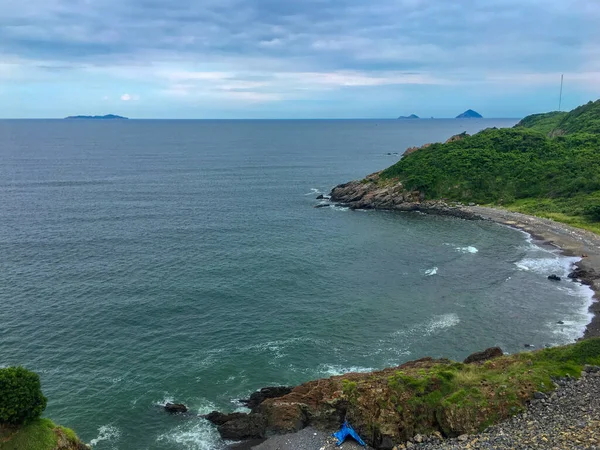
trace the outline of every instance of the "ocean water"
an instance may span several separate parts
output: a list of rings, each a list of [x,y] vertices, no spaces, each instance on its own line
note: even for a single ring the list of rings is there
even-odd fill
[[[510,352],[523,350],[524,343],[539,346],[568,343],[580,336],[589,318],[590,291],[574,282],[549,283],[547,274],[566,275],[575,259],[562,257],[551,249],[540,247],[525,234],[499,225],[409,213],[351,211],[337,207],[315,208],[315,197],[341,183],[392,165],[406,147],[444,139],[459,132],[515,124],[513,120],[331,121],[40,121],[0,121],[0,366],[21,364],[39,373],[49,401],[46,416],[74,429],[97,449],[221,449],[224,445],[213,428],[196,415],[215,409],[239,410],[238,399],[265,385],[299,383],[319,377],[381,368],[424,356],[460,358],[495,344]],[[193,413],[188,416],[169,416],[160,407],[169,400],[187,403]]]

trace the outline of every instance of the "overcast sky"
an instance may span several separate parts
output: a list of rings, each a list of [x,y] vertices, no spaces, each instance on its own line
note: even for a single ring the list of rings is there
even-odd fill
[[[557,109],[561,73],[565,73],[564,108],[568,109],[600,96],[600,0],[0,0],[0,117],[60,117],[73,114],[119,114],[141,118],[382,118],[415,113],[423,117],[451,117],[471,107],[488,117],[520,117],[530,113]]]

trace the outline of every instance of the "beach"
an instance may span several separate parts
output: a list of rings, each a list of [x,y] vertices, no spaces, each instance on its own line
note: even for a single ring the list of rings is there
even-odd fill
[[[600,336],[600,305],[598,301],[600,293],[600,237],[592,232],[548,219],[541,218],[503,209],[479,206],[466,206],[461,209],[485,219],[527,232],[535,239],[556,247],[566,256],[581,257],[581,261],[577,262],[576,279],[589,286],[594,292],[594,301],[590,307],[590,312],[594,314],[592,321],[588,324],[583,338]]]

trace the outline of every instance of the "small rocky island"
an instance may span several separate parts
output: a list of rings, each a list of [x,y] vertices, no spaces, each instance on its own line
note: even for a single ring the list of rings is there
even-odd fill
[[[468,109],[468,110],[457,116],[455,117],[458,118],[483,118],[483,116],[477,112],[471,109]]]
[[[408,116],[400,116],[397,118],[401,120],[408,119],[419,119],[420,117],[415,114],[412,114]]]
[[[83,119],[104,120],[126,120],[129,118],[121,116],[112,114],[108,114],[106,115],[101,116],[93,115],[95,116],[83,115],[69,116],[64,119]]]

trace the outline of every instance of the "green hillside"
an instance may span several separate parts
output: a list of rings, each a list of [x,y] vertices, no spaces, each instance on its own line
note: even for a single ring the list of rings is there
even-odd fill
[[[528,116],[512,129],[486,129],[474,135],[444,143],[433,144],[403,157],[399,162],[382,172],[381,178],[399,180],[409,189],[424,192],[427,199],[440,199],[498,205],[553,218],[600,231],[600,99],[579,107],[568,113],[555,112]]]

